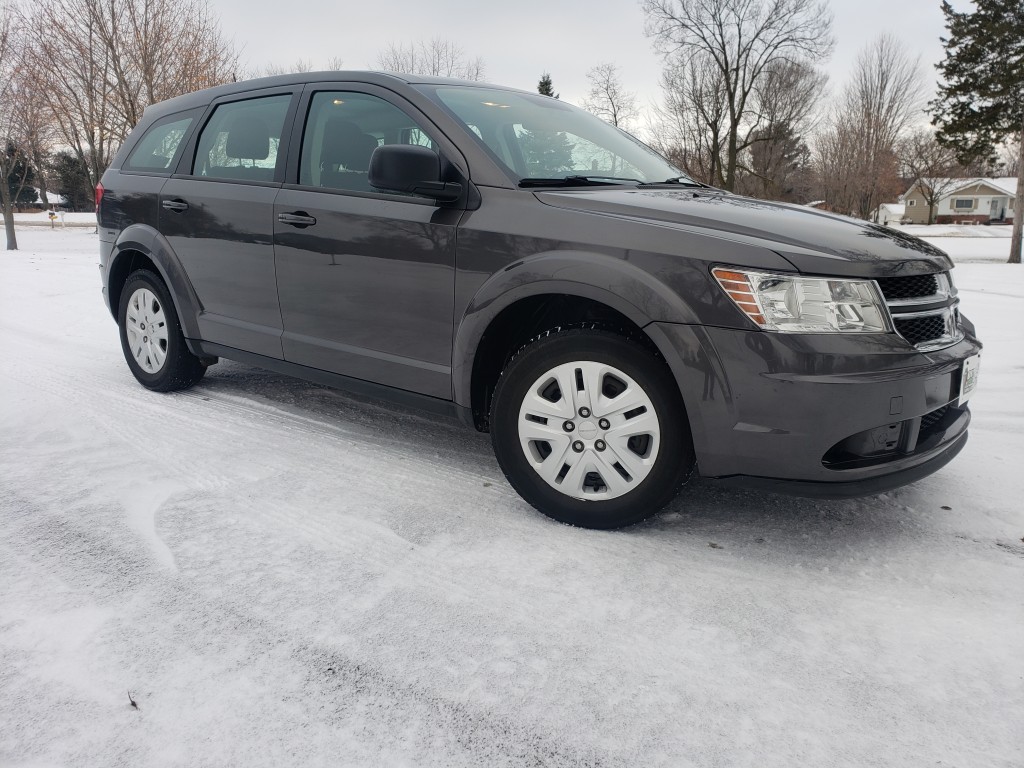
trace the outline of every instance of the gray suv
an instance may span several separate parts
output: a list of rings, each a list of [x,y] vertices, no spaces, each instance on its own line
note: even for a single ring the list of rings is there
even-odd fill
[[[104,297],[117,322],[128,367],[143,386],[164,392],[193,386],[220,356],[361,393],[456,415],[476,429],[490,432],[498,461],[512,486],[534,507],[560,521],[598,529],[624,526],[651,515],[673,498],[692,473],[750,486],[832,497],[877,493],[926,476],[952,459],[965,444],[981,345],[959,309],[948,256],[928,244],[890,229],[801,207],[743,198],[692,181],[647,146],[580,109],[549,97],[477,83],[363,72],[327,72],[255,80],[191,94],[150,107],[101,180],[97,195]]]

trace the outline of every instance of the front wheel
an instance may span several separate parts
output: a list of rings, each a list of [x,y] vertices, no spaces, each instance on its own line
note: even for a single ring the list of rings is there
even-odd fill
[[[118,317],[121,342],[125,358],[135,378],[144,386],[155,391],[166,392],[190,388],[202,378],[206,370],[201,360],[190,352],[186,344],[173,303],[166,287],[158,275],[148,270],[138,270],[130,275],[122,289]]]
[[[639,345],[610,332],[578,329],[553,333],[538,339],[515,356],[502,373],[492,401],[491,434],[496,457],[511,485],[535,508],[558,521],[587,528],[610,529],[633,524],[657,512],[676,495],[694,468],[694,454],[686,414],[676,385],[665,364]]]

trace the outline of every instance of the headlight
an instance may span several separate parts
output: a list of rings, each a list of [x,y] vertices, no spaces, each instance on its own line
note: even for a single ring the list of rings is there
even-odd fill
[[[762,329],[788,333],[883,333],[891,330],[887,308],[874,280],[859,280],[805,277],[721,268],[716,268],[711,271],[720,285],[741,310]]]

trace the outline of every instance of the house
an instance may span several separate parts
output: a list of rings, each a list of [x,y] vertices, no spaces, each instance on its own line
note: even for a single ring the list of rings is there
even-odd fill
[[[903,196],[906,217],[916,224],[927,224],[929,220],[929,202],[922,192],[922,187],[940,190],[934,213],[934,222],[940,224],[963,223],[981,224],[996,223],[1012,223],[1015,214],[1014,205],[1017,182],[1016,177],[996,177],[998,178],[926,179],[916,181]]]
[[[872,214],[871,220],[876,223],[888,226],[899,224],[905,215],[905,204],[901,203],[886,203],[880,205]]]
[[[27,187],[35,191],[35,200],[32,202],[22,202],[15,205],[15,210],[20,213],[40,211],[45,210],[68,209],[69,205],[65,197],[52,192],[47,192],[48,203],[44,205],[42,201],[41,189],[34,187]]]

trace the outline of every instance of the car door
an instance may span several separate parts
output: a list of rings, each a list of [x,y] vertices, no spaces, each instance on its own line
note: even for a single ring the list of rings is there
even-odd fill
[[[450,400],[456,228],[463,211],[460,207],[417,196],[378,192],[370,187],[367,177],[370,155],[377,146],[387,143],[421,144],[446,152],[456,152],[440,133],[412,108],[384,89],[368,86],[317,84],[308,88],[300,108],[301,149],[274,206],[274,230],[278,288],[283,324],[283,350],[286,361]]]
[[[273,243],[273,204],[283,179],[290,128],[300,88],[286,88],[231,96],[213,103],[201,128],[174,175],[163,187],[160,197],[160,228],[184,268],[201,303],[199,326],[203,340],[281,360],[281,316],[277,295]]]

